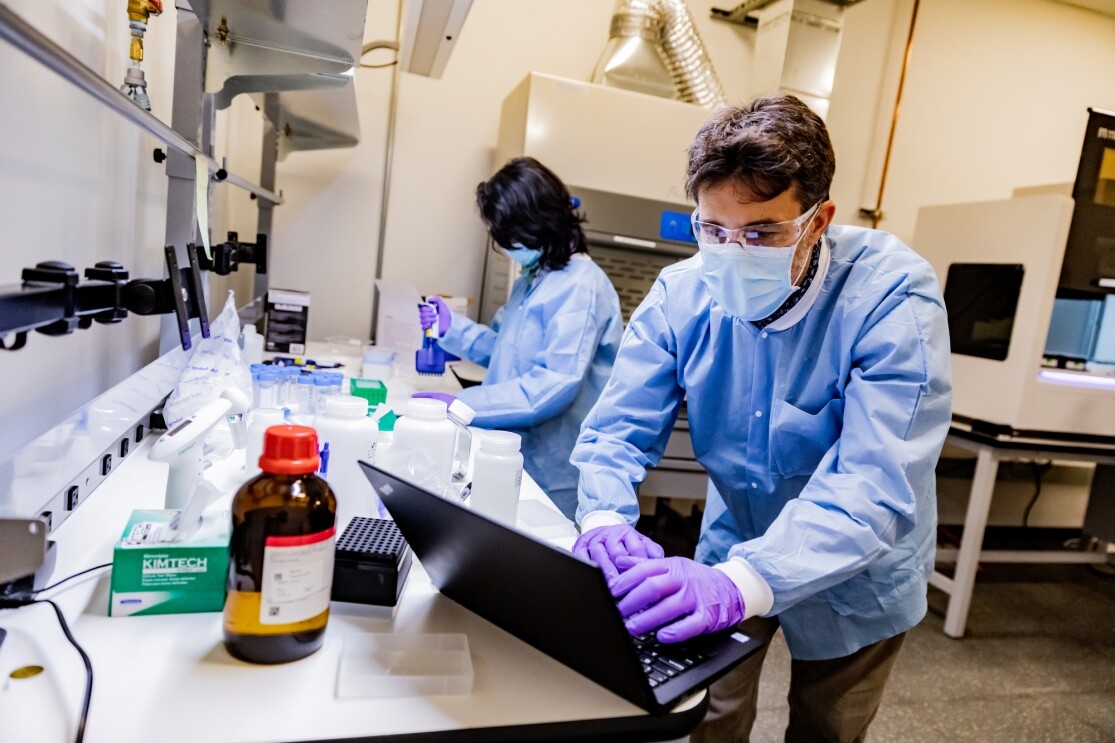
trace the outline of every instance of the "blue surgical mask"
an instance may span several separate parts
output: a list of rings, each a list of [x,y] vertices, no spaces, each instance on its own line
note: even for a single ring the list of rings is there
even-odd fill
[[[734,243],[723,245],[699,243],[702,260],[700,275],[712,297],[731,316],[748,321],[756,321],[768,317],[784,303],[796,289],[791,280],[792,261],[795,250],[791,248],[766,248],[750,247],[744,250]]]
[[[536,263],[540,258],[542,253],[541,250],[528,248],[520,243],[512,243],[512,249],[504,249],[504,253],[510,258],[525,267]]]

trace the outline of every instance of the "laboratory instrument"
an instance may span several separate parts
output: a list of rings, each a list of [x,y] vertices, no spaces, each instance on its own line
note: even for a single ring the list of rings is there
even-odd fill
[[[267,429],[260,464],[263,473],[244,484],[235,494],[232,504],[232,534],[229,551],[228,591],[224,611],[224,643],[230,654],[245,661],[270,664],[292,661],[310,655],[321,647],[328,620],[333,571],[336,500],[327,482],[315,474],[320,464],[316,431],[306,426],[282,425]]]
[[[1115,434],[1115,302],[1115,186],[1115,114],[1091,109],[1074,183],[1018,188],[1009,199],[921,207],[912,244],[931,262],[940,280],[948,313],[953,373],[953,411],[956,419],[978,431],[996,435],[1029,432],[1110,437]]]
[[[165,433],[153,444],[148,454],[150,460],[167,462],[170,468],[166,488],[165,509],[184,509],[201,481],[204,473],[204,441],[209,432],[230,413],[234,403],[223,396],[210,402]]]
[[[521,436],[513,432],[493,430],[480,432],[480,446],[475,458],[469,504],[471,508],[509,526],[515,526],[523,471],[523,457],[520,451]]]
[[[445,370],[445,352],[441,349],[438,341],[439,333],[434,323],[423,331],[422,347],[416,351],[416,371],[423,375],[442,375]],[[437,313],[438,305],[432,302],[428,302],[424,305],[432,308]]]

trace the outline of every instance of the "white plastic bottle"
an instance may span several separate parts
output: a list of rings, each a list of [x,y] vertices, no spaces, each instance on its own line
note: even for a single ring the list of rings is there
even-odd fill
[[[411,472],[411,477],[420,476],[414,483],[444,495],[451,481],[454,456],[456,450],[457,426],[447,418],[447,407],[444,401],[431,398],[412,398],[408,401],[407,414],[399,418],[395,424],[393,448],[411,451],[411,461],[407,463]]]
[[[379,500],[372,486],[357,463],[358,459],[375,462],[378,424],[367,416],[368,404],[366,399],[350,395],[333,395],[326,398],[325,410],[314,417],[312,426],[316,429],[322,451],[328,444],[328,457],[324,473],[319,473],[327,481],[337,500],[336,527],[339,535],[354,516],[377,517],[381,515]]]
[[[259,408],[251,412],[247,430],[247,438],[244,467],[245,474],[252,478],[261,472],[258,462],[263,450],[264,433],[268,427],[285,424],[285,414],[282,409],[274,408]]]
[[[513,527],[516,522],[523,468],[523,457],[520,451],[521,435],[511,432],[494,430],[481,432],[480,447],[475,456],[472,490],[468,500],[471,508],[496,520]]]
[[[251,324],[245,324],[242,329],[239,346],[242,350],[242,357],[245,364],[261,363],[263,359],[264,339],[257,331],[256,327]]]

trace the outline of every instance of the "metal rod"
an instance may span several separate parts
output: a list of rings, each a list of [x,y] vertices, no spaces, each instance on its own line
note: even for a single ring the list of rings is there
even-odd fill
[[[861,215],[870,217],[872,221],[872,229],[877,228],[882,218],[882,206],[886,182],[898,120],[904,85],[912,49],[912,44],[919,8],[920,0],[914,0],[913,6],[898,83],[896,95],[880,179],[878,193],[874,209],[869,211],[864,209],[860,210]]]
[[[393,68],[388,113],[388,125],[385,146],[383,186],[381,197],[381,210],[378,233],[378,246],[375,265],[374,280],[382,278],[385,248],[387,215],[390,199],[390,187],[393,163],[393,148],[395,136],[398,104],[398,89],[400,76],[398,58],[397,54],[397,61]],[[373,285],[373,298],[369,338],[376,342],[376,328],[378,321],[378,305],[379,289]],[[403,0],[399,0],[397,7],[396,30],[396,46],[401,42],[401,33],[404,4]]]
[[[253,183],[234,173],[226,171],[227,175],[223,181],[254,194],[260,201],[268,201],[275,205],[280,205],[284,203],[283,197],[276,193],[259,185]]]
[[[136,104],[90,68],[29,24],[5,4],[0,3],[0,37],[106,106],[170,147],[196,159],[204,158],[211,173],[222,168],[219,164],[158,118]],[[275,204],[282,204],[282,197],[229,173],[224,180]]]

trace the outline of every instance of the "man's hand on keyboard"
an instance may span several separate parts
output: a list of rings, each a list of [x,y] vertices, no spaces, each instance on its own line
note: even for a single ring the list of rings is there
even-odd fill
[[[620,570],[615,563],[617,558],[630,556],[637,558],[660,558],[665,555],[662,547],[627,524],[603,526],[587,531],[578,538],[573,548],[573,553],[580,557],[590,560],[601,568],[610,585],[619,576]],[[620,595],[613,591],[614,596]]]
[[[616,565],[621,574],[610,584],[613,595],[623,598],[617,603],[631,635],[639,635],[657,628],[657,638],[664,643],[680,642],[702,634],[723,630],[741,622],[745,617],[745,606],[739,591],[731,579],[721,571],[682,557],[643,559],[632,557],[617,557]]]

